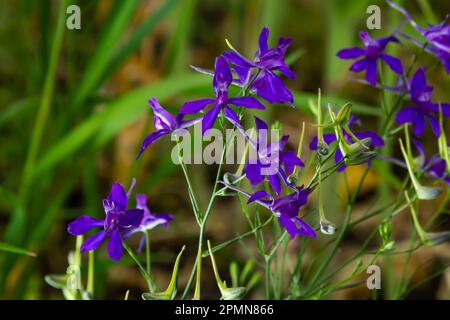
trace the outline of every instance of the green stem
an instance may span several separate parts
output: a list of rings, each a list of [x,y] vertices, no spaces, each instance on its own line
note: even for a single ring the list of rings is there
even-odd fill
[[[58,19],[54,38],[50,56],[50,60],[44,84],[43,92],[34,128],[31,137],[31,142],[28,151],[23,172],[20,193],[21,199],[26,199],[27,195],[27,190],[31,182],[31,178],[44,130],[52,103],[58,63],[62,45],[65,26],[65,22],[66,16],[65,12],[67,5],[67,0],[65,0],[59,4]]]
[[[145,230],[146,249],[146,270],[149,275],[151,274],[151,259],[150,242],[150,235],[148,230]]]

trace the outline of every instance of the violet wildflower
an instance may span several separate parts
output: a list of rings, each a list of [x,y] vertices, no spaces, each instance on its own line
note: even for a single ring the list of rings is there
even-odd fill
[[[220,56],[216,58],[215,69],[213,80],[213,86],[216,98],[209,98],[186,102],[179,111],[183,114],[195,114],[199,112],[209,105],[214,105],[212,109],[207,112],[203,117],[202,122],[202,132],[203,134],[213,126],[218,117],[220,112],[223,110],[225,118],[226,118],[239,127],[239,119],[236,113],[229,105],[242,106],[247,108],[260,109],[265,109],[265,106],[255,98],[246,96],[242,97],[228,98],[228,89],[232,81],[232,74],[229,66],[224,57]]]
[[[95,250],[103,241],[107,236],[108,240],[108,253],[111,259],[115,261],[119,261],[122,255],[123,249],[122,238],[123,240],[123,233],[139,226],[143,216],[144,211],[141,209],[133,209],[127,210],[128,196],[121,184],[114,182],[107,199],[102,200],[106,216],[103,220],[84,215],[79,217],[68,225],[67,231],[71,234],[77,236],[82,235],[94,228],[99,227],[104,228],[85,240],[80,249],[81,252]]]
[[[234,65],[233,69],[238,76],[238,83],[243,87],[251,83],[250,90],[270,103],[293,103],[293,95],[286,87],[282,81],[274,71],[277,71],[291,79],[295,79],[295,74],[289,68],[285,61],[284,57],[287,49],[291,42],[291,38],[280,38],[276,47],[269,48],[268,43],[268,39],[270,31],[268,27],[264,27],[261,32],[259,38],[259,46],[257,51],[253,60],[250,60],[244,57],[236,51],[228,51],[223,53],[225,58]]]
[[[298,216],[300,209],[307,203],[309,195],[311,191],[310,189],[302,187],[296,188],[295,192],[285,196],[275,199],[264,190],[256,191],[253,195],[233,185],[231,185],[225,182],[220,182],[230,189],[238,192],[249,198],[247,203],[249,204],[255,202],[270,210],[278,219],[279,223],[286,229],[292,239],[297,235],[306,236],[313,238],[317,237],[314,229],[301,219]]]
[[[432,86],[427,85],[425,75],[425,68],[421,68],[416,71],[412,78],[409,88],[410,99],[413,105],[402,109],[396,114],[396,121],[398,124],[411,123],[414,134],[420,137],[424,132],[426,128],[426,118],[430,122],[432,130],[437,137],[439,137],[441,132],[439,122],[434,116],[439,113],[439,104],[431,102],[431,98],[433,90]],[[450,103],[442,103],[441,105],[443,116],[450,117]]]
[[[403,14],[408,22],[419,32],[426,42],[422,43],[406,34],[401,34],[426,51],[436,56],[443,63],[447,73],[450,73],[450,24],[447,25],[450,15],[447,15],[445,19],[439,24],[437,25],[428,24],[427,29],[420,26],[413,20],[408,12],[403,8],[392,2],[387,0],[389,5]]]
[[[248,203],[255,202],[265,207],[274,213],[278,219],[279,223],[286,229],[292,239],[297,235],[306,236],[313,238],[316,238],[316,234],[313,228],[298,217],[299,209],[307,203],[310,190],[301,187],[291,194],[275,199],[269,195],[266,191],[261,190],[256,192],[249,198]]]
[[[158,214],[151,212],[147,205],[147,196],[143,194],[136,194],[136,208],[143,210],[143,216],[141,221],[139,225],[135,228],[133,228],[125,233],[124,238],[127,238],[134,234],[138,232],[142,232],[143,234],[138,250],[141,251],[146,241],[146,231],[150,230],[154,228],[159,225],[166,227],[175,218],[173,215],[164,213]]]
[[[420,156],[419,158],[420,166],[420,170],[430,176],[436,179],[442,180],[450,185],[450,176],[447,171],[446,161],[436,154],[426,159],[424,148],[422,144],[416,139],[412,139],[413,143],[419,152]]]
[[[154,127],[156,131],[152,133],[145,138],[143,142],[140,150],[137,156],[138,159],[143,151],[150,145],[162,137],[170,134],[179,129],[184,129],[192,125],[201,120],[201,118],[198,118],[187,121],[183,121],[183,114],[181,114],[176,117],[162,107],[159,103],[156,98],[152,97],[149,101],[151,107],[154,113]]]
[[[263,181],[267,177],[270,185],[278,196],[281,194],[281,179],[287,184],[289,184],[286,177],[293,173],[295,166],[302,167],[305,165],[303,163],[292,150],[284,151],[289,136],[284,135],[279,141],[272,144],[268,144],[264,149],[260,144],[261,136],[259,138],[255,146],[258,156],[255,163],[247,162],[245,169],[245,173],[247,178],[254,187]],[[259,118],[255,117],[256,127],[260,135],[268,132],[268,125]],[[274,166],[278,169],[271,174],[264,174],[264,169],[274,168]]]
[[[403,68],[400,60],[397,58],[383,52],[389,42],[398,42],[398,40],[395,36],[384,37],[376,39],[372,39],[367,32],[360,32],[359,35],[364,44],[365,48],[355,47],[340,50],[337,54],[338,57],[342,59],[354,59],[361,58],[352,64],[349,70],[353,72],[360,72],[365,70],[365,77],[368,83],[373,86],[377,84],[377,64],[380,59],[386,63],[392,71],[400,75],[403,75]]]
[[[369,131],[351,131],[357,139],[362,140],[370,138],[370,142],[369,147],[381,147],[384,145],[384,141],[376,132],[368,130]],[[336,141],[336,135],[332,133],[324,133],[323,136],[324,142],[328,145]],[[352,114],[348,120],[347,124],[349,128],[355,125],[361,126],[360,119],[356,116]],[[343,154],[341,150],[337,149],[335,152],[334,160],[337,165],[343,158]],[[309,148],[316,151],[318,150],[318,137],[316,136],[311,140]],[[343,135],[346,142],[351,143],[355,142],[349,133],[345,130],[343,130]],[[345,170],[347,166],[346,164],[342,164],[338,169],[339,173]],[[370,159],[366,162],[370,165]]]

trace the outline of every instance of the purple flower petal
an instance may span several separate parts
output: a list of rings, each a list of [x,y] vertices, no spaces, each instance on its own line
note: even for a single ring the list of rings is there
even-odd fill
[[[233,51],[227,51],[222,54],[224,58],[228,60],[231,63],[237,66],[242,67],[247,69],[247,70],[255,66],[254,63],[237,53]]]
[[[367,60],[365,77],[369,84],[373,86],[375,86],[377,82],[377,61],[375,60],[370,60],[372,61]]]
[[[245,173],[247,178],[254,187],[264,180],[264,176],[261,173],[261,165],[257,164],[253,164],[247,163],[245,169]]]
[[[112,201],[114,204],[115,208],[121,210],[125,210],[127,206],[127,203],[128,199],[127,194],[125,190],[121,184],[117,182],[114,182],[112,186],[111,190],[108,196],[108,199]]]
[[[249,204],[255,201],[260,200],[265,198],[269,200],[272,200],[272,198],[270,195],[270,194],[263,190],[260,190],[251,195],[252,196],[248,199],[247,203]]]
[[[268,101],[270,103],[293,103],[293,97],[292,93],[288,90],[284,84],[272,71],[268,70],[263,70],[258,77],[254,82],[251,88],[255,90],[257,95]]]
[[[94,228],[99,227],[103,227],[105,221],[98,219],[86,215],[82,215],[68,225],[67,231],[71,234],[75,236],[81,235],[89,231]]]
[[[440,136],[441,132],[440,125],[439,121],[432,116],[430,115],[427,116],[427,117],[431,125],[432,130],[435,136],[438,137]]]
[[[422,136],[426,128],[426,121],[424,115],[420,113],[419,112],[414,120],[413,119],[412,125],[413,133],[414,131],[415,135],[419,137]]]
[[[340,50],[336,55],[341,59],[354,59],[360,57],[364,55],[366,51],[362,48],[358,47],[353,47],[355,48],[348,48]]]
[[[106,234],[107,233],[103,230],[91,236],[84,241],[80,249],[81,252],[96,250],[105,238]]]
[[[239,121],[238,115],[234,112],[235,111],[228,106],[225,106],[224,109],[224,116],[237,127],[243,129]]]
[[[273,175],[268,175],[269,184],[270,184],[272,188],[279,197],[281,193],[281,184],[280,179],[277,174],[271,174]]]
[[[259,46],[259,50],[260,54],[262,54],[268,50],[268,39],[270,30],[269,29],[267,26],[264,26],[259,36],[259,41],[258,39]]]
[[[298,232],[298,229],[293,221],[289,218],[283,215],[280,215],[278,218],[279,222],[286,230],[289,234],[292,240],[293,239],[294,239]]]
[[[403,67],[401,61],[397,58],[387,54],[382,54],[381,57],[381,59],[385,61],[391,69],[393,71],[398,74],[402,75],[403,73]]]
[[[410,93],[411,91],[411,96],[413,99],[418,97],[422,95],[422,94],[426,89],[427,85],[426,84],[425,72],[425,68],[419,68],[415,73],[412,78],[410,86],[411,86]]]
[[[367,65],[367,60],[364,58],[355,62],[351,65],[349,70],[353,72],[360,72],[366,69]]]
[[[290,150],[282,153],[282,160],[285,170],[288,175],[292,174],[295,166],[302,167],[304,167],[304,163],[302,162],[300,158],[297,157],[296,153]]]
[[[207,99],[203,99],[192,101],[191,101],[184,103],[180,110],[180,113],[187,114],[194,114],[204,109],[207,105],[212,104],[216,102],[216,99],[213,99],[209,98]]]
[[[108,246],[108,253],[110,257],[113,261],[119,261],[122,255],[123,251],[122,239],[120,234],[119,231],[115,230],[116,231],[112,231],[109,235]]]
[[[243,106],[247,108],[255,109],[264,110],[266,109],[264,105],[255,98],[246,96],[247,97],[242,97],[232,98],[228,99],[229,104],[232,104],[238,106]]]
[[[225,58],[221,56],[216,58],[215,67],[215,71],[213,81],[213,87],[215,91],[217,97],[224,95],[228,92],[228,88],[232,81],[232,74],[229,66]]]
[[[124,219],[121,220],[119,225],[121,226],[119,227],[138,227],[143,217],[144,211],[145,210],[139,209],[129,209],[131,210],[126,210],[125,213]]]
[[[177,122],[174,116],[162,107],[154,97],[148,100],[154,113],[154,126],[156,130],[174,130],[177,126]]]
[[[278,71],[287,77],[291,79],[295,79],[296,77],[295,73],[291,70],[290,71],[289,67],[281,67],[277,69],[279,70]]]
[[[312,238],[316,238],[317,236],[313,228],[306,223],[300,219],[296,217],[293,218],[293,219],[298,226],[300,226],[300,230],[299,234],[303,235],[304,236],[308,236]]]
[[[202,134],[204,135],[208,130],[212,128],[221,110],[221,108],[220,106],[216,106],[213,108],[204,115],[202,122]]]
[[[403,109],[402,109],[397,113],[396,117],[396,121],[398,124],[411,123],[412,123],[417,116],[417,109],[413,107],[408,107]]]
[[[156,131],[147,136],[142,143],[141,149],[140,150],[136,158],[139,158],[148,146],[149,146],[155,142],[162,137],[171,133],[171,131],[169,130],[158,130],[160,131]]]

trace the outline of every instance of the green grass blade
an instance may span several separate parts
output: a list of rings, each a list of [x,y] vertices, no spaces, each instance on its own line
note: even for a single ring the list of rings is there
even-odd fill
[[[22,255],[27,255],[32,257],[36,257],[36,254],[34,253],[21,248],[16,247],[2,242],[0,242],[0,251],[12,253]]]
[[[110,13],[109,22],[95,51],[87,66],[77,94],[74,100],[74,105],[77,106],[81,105],[86,99],[97,87],[104,73],[106,68],[109,64],[112,54],[117,46],[120,38],[134,13],[140,2],[139,0],[129,0],[127,1],[120,1],[116,2],[117,7],[113,7]]]

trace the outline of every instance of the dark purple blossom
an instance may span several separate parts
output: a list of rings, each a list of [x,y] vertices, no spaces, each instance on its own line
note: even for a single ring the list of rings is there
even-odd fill
[[[421,35],[425,39],[425,44],[405,34],[401,34],[426,51],[436,56],[443,63],[447,73],[450,73],[450,24],[447,25],[450,15],[447,15],[445,19],[438,25],[428,24],[427,29],[420,26],[414,21],[406,10],[391,1],[387,1],[389,5],[403,14],[407,20]]]
[[[177,130],[184,129],[192,125],[201,120],[201,118],[194,119],[187,121],[183,121],[183,113],[175,117],[169,112],[162,107],[159,103],[156,98],[152,97],[149,101],[151,107],[154,113],[154,127],[156,131],[152,133],[145,138],[143,142],[140,150],[137,156],[138,159],[143,151],[150,145],[162,137],[170,134]]]
[[[71,234],[77,236],[82,235],[94,228],[101,227],[103,229],[85,240],[81,247],[81,252],[95,250],[102,243],[105,238],[108,238],[108,253],[111,259],[115,261],[119,261],[122,255],[123,249],[122,241],[124,232],[128,231],[132,228],[138,227],[142,220],[144,211],[141,209],[135,209],[127,210],[128,196],[121,184],[115,182],[112,187],[107,199],[103,199],[103,205],[106,216],[103,220],[84,215],[79,217],[68,225],[67,231]]]
[[[253,159],[246,164],[245,171],[247,179],[251,182],[252,186],[256,186],[267,178],[272,188],[278,196],[281,195],[282,181],[289,185],[286,177],[293,173],[295,166],[302,167],[305,165],[303,163],[292,150],[286,151],[284,150],[289,136],[284,136],[277,142],[269,144],[266,143],[266,135],[269,129],[267,124],[259,118],[255,117],[255,121],[259,136],[257,141],[254,145],[257,152],[257,159]],[[263,141],[267,146],[260,145]],[[276,168],[276,170],[272,170],[269,168]],[[265,171],[269,172],[266,175]],[[269,171],[272,171],[271,175]]]
[[[433,90],[432,86],[427,85],[425,75],[425,67],[417,70],[413,76],[409,86],[409,91],[410,99],[413,105],[404,108],[399,111],[396,116],[396,120],[398,124],[411,123],[413,131],[416,136],[422,136],[426,128],[426,118],[430,122],[432,130],[437,137],[439,137],[441,132],[439,122],[435,117],[439,112],[439,104],[431,102],[431,98]],[[448,117],[450,116],[450,104],[446,103],[442,103],[441,105],[443,116]]]
[[[384,37],[376,39],[372,39],[367,32],[360,32],[359,35],[364,44],[365,48],[356,47],[340,50],[337,54],[338,57],[342,59],[356,59],[361,58],[352,64],[349,70],[355,72],[360,72],[365,70],[365,78],[370,85],[375,86],[377,82],[377,66],[380,59],[386,63],[392,71],[400,75],[403,75],[403,68],[400,60],[397,58],[383,52],[389,42],[398,42],[398,40],[395,36]]]
[[[299,209],[307,203],[310,190],[301,187],[291,194],[275,199],[269,195],[266,191],[261,190],[256,192],[249,197],[248,203],[255,202],[265,207],[274,213],[278,219],[279,223],[286,229],[292,239],[297,235],[306,236],[313,238],[316,238],[316,234],[313,228],[312,228],[306,223],[298,217]]]
[[[295,74],[289,68],[285,61],[284,57],[287,49],[291,42],[291,38],[280,38],[276,47],[269,48],[268,43],[269,31],[269,27],[264,27],[261,32],[259,38],[259,47],[252,61],[244,57],[236,51],[228,51],[223,53],[225,58],[234,65],[233,69],[238,77],[238,84],[245,86],[251,83],[250,87],[250,91],[254,92],[259,96],[271,103],[293,103],[293,95],[286,87],[283,82],[275,72],[277,71],[291,79],[295,79]]]
[[[146,231],[150,230],[154,228],[159,225],[165,227],[175,218],[173,215],[164,213],[157,214],[151,212],[147,205],[147,196],[143,194],[136,194],[136,208],[143,210],[143,217],[139,225],[135,228],[130,229],[124,236],[125,239],[138,232],[142,232],[144,235],[142,236],[138,251],[141,251],[146,241]]]
[[[418,141],[416,139],[412,139],[413,143],[419,151],[421,163],[420,170],[430,176],[436,179],[442,180],[450,185],[450,176],[447,171],[446,161],[436,154],[426,159],[424,148],[422,144]]]
[[[356,132],[352,130],[353,134],[360,140],[371,138],[370,147],[380,147],[384,145],[384,140],[375,132],[369,130],[367,131],[356,131]],[[328,145],[336,141],[336,135],[332,133],[324,133],[323,138],[326,144]],[[360,119],[352,114],[348,121],[348,127],[350,128],[355,125],[361,126]],[[316,136],[311,140],[309,148],[312,150],[318,150],[318,137]],[[340,162],[343,158],[342,151],[338,148],[335,153],[334,159],[336,164]],[[344,138],[346,142],[351,144],[355,142],[351,136],[344,130]],[[347,166],[343,163],[338,169],[339,173],[345,170]],[[370,164],[370,162],[367,163]]]
[[[246,96],[242,97],[228,98],[228,89],[232,81],[232,74],[229,66],[225,59],[221,56],[216,58],[214,75],[213,80],[213,86],[216,98],[209,98],[186,102],[180,109],[180,113],[185,114],[195,114],[199,112],[209,105],[213,105],[213,108],[208,111],[203,117],[202,122],[202,132],[203,134],[213,126],[221,111],[223,110],[225,117],[230,121],[239,127],[239,119],[237,115],[230,105],[241,106],[254,109],[265,109],[264,105],[255,98]]]

